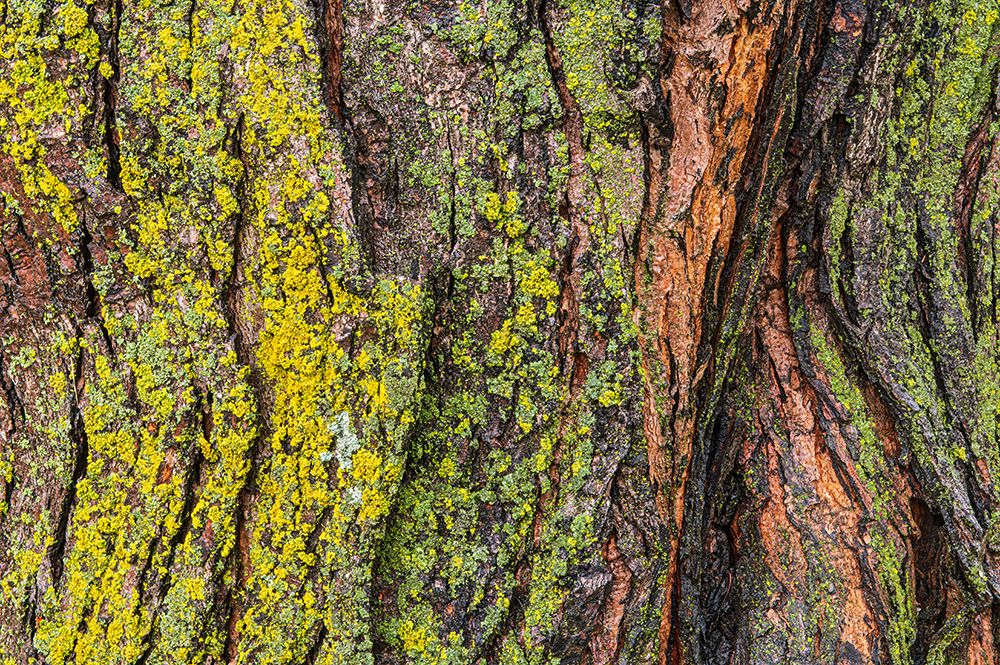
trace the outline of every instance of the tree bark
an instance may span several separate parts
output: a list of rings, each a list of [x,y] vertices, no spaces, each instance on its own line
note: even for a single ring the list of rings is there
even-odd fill
[[[482,0],[0,0],[0,664],[602,664],[994,664],[1000,645],[1000,382],[1000,218],[1000,5],[980,0]]]

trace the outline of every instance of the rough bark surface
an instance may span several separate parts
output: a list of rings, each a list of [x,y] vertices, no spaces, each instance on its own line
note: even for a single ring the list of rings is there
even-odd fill
[[[94,0],[0,0],[0,664],[378,664],[981,664],[997,662],[1000,635],[1000,264],[1000,8],[994,0]]]

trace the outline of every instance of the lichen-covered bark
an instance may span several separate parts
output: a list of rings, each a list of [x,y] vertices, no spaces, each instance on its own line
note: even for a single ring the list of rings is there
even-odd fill
[[[991,0],[664,0],[486,0],[476,3],[369,0],[0,0],[0,663],[263,663],[425,664],[994,663],[1000,582],[998,509],[1000,366],[994,258],[1000,179],[997,109],[1000,8]]]

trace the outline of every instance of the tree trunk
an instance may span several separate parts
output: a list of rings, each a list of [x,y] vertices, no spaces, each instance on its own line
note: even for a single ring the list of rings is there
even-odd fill
[[[892,664],[996,663],[1000,644],[1000,280],[1000,7],[992,0],[426,0],[0,0],[0,657],[0,664],[208,664]]]

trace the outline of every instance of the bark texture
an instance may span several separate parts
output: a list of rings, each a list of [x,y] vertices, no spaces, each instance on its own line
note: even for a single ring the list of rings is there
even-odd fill
[[[966,665],[996,663],[1000,644],[1000,97],[1000,5],[984,0],[0,0],[0,664],[610,665],[808,664]]]

